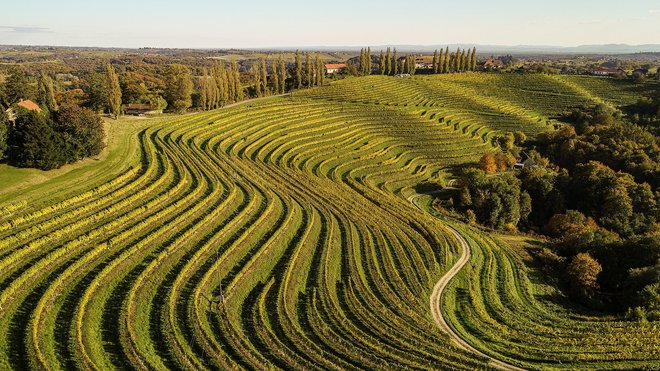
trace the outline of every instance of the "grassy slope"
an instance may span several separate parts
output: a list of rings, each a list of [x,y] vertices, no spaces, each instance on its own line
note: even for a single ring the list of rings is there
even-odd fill
[[[0,203],[39,199],[46,195],[50,201],[57,201],[96,184],[101,184],[117,175],[131,166],[138,166],[140,161],[139,156],[139,144],[136,140],[138,131],[166,119],[164,118],[139,119],[128,117],[117,121],[109,119],[105,120],[107,146],[100,155],[50,171],[17,168],[6,164],[0,164],[0,182],[3,186],[0,192]]]

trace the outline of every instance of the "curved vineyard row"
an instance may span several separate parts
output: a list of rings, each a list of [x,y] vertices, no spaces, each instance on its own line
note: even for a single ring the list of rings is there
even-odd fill
[[[140,150],[132,167],[117,167],[97,183],[86,180],[68,191],[74,196],[54,198],[49,193],[28,202],[0,204],[0,368],[5,369],[366,369],[481,369],[490,367],[487,359],[457,346],[436,324],[427,304],[436,281],[457,262],[462,246],[444,222],[411,206],[406,199],[416,184],[442,180],[448,167],[474,161],[491,149],[488,133],[519,128],[531,134],[549,128],[544,120],[558,107],[543,110],[511,95],[507,100],[478,94],[478,84],[443,76],[402,81],[381,77],[353,79],[289,97],[279,97],[207,113],[183,116],[146,126],[135,138]],[[536,297],[538,291],[513,256],[494,241],[465,227],[453,225],[470,242],[474,256],[444,293],[442,310],[453,329],[483,354],[526,368],[546,366],[597,367],[599,361],[610,360],[623,367],[657,360],[658,334],[655,329],[575,315]],[[579,341],[595,348],[584,357],[576,353]],[[537,88],[564,86],[542,77]],[[559,323],[560,333],[548,334],[548,323]],[[552,106],[577,95],[568,94]],[[614,340],[602,335],[613,330]]]

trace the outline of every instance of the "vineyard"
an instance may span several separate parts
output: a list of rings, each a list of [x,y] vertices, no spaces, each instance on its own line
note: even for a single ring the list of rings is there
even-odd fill
[[[431,196],[416,196],[415,186],[429,182],[446,183],[454,166],[476,161],[484,152],[492,151],[491,136],[504,131],[522,130],[531,136],[554,127],[556,115],[574,106],[597,103],[622,104],[635,101],[639,88],[611,80],[561,76],[465,74],[400,79],[378,76],[347,79],[327,86],[209,112],[148,121],[128,132],[120,150],[78,174],[78,181],[51,179],[21,192],[14,189],[0,191],[0,369],[30,369],[484,369],[496,367],[488,358],[457,346],[435,321],[428,304],[437,281],[456,263],[464,248],[451,230],[457,230],[470,246],[471,258],[441,296],[441,312],[451,328],[480,353],[518,367],[582,369],[619,368],[660,367],[660,330],[654,324],[624,322],[574,310],[558,301],[556,290],[500,241],[460,223],[443,219],[430,211]]]

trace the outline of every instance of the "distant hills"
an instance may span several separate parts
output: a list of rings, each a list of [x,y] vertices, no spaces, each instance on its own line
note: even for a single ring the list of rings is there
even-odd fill
[[[571,47],[544,45],[499,45],[454,43],[452,44],[424,45],[370,45],[371,49],[376,52],[389,48],[395,48],[402,53],[431,53],[435,50],[443,49],[448,46],[450,50],[454,51],[458,48],[464,49],[476,47],[480,55],[489,54],[500,55],[504,54],[523,55],[565,55],[569,56],[578,55],[630,55],[640,53],[660,53],[660,44],[643,44],[639,45],[619,44],[603,44],[583,45]],[[363,46],[279,46],[281,47],[241,48],[154,48],[149,47],[140,49],[165,52],[180,51],[223,51],[232,50],[255,51],[292,51],[298,49],[302,51],[318,51],[335,53],[339,52],[358,53]],[[113,47],[115,48],[95,47],[16,45],[0,45],[0,50],[16,49],[21,50],[43,49],[54,50],[61,49],[68,50],[112,50],[116,51],[127,50],[138,50],[134,48]]]
[[[441,45],[385,45],[371,46],[372,50],[383,50],[389,47],[396,47],[398,51],[406,53],[409,52],[430,52],[448,46],[452,51],[458,48],[471,48],[475,45],[479,53],[514,54],[564,54],[568,55],[583,54],[606,54],[610,55],[619,54],[646,53],[660,53],[660,44],[644,44],[640,45],[614,44],[583,45],[572,47],[553,46],[523,45],[508,46],[503,45],[457,44]],[[332,51],[359,51],[360,47],[342,46],[331,47],[325,46],[318,46],[301,48],[305,50]],[[285,48],[263,48],[271,50],[291,50],[292,46]]]

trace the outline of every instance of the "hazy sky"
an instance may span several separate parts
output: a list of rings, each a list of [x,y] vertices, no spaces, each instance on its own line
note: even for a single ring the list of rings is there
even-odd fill
[[[333,46],[357,46],[395,44],[413,44],[422,45],[460,43],[514,45],[547,45],[574,46],[584,44],[625,43],[631,44],[660,43],[660,0],[630,0],[626,1],[596,0],[428,0],[424,1],[358,0],[295,1],[291,0],[104,0],[22,0],[5,2],[0,9],[0,44],[25,44],[78,46],[161,47],[210,47]]]

